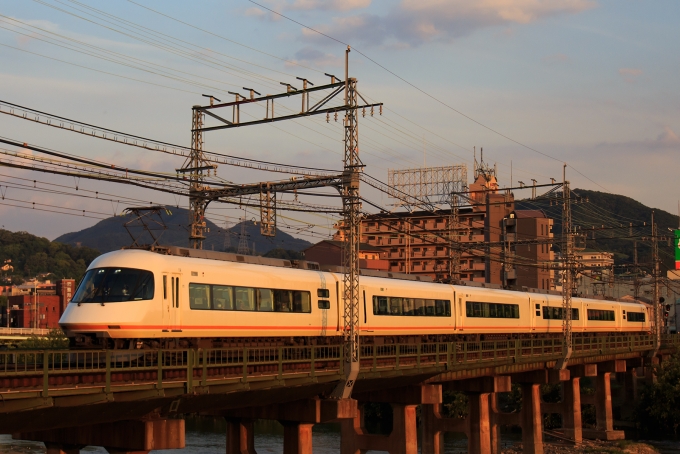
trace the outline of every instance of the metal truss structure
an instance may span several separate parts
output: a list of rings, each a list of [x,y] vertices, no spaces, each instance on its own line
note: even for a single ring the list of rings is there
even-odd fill
[[[132,243],[130,248],[149,247],[153,248],[159,246],[159,242],[160,238],[167,229],[167,227],[161,215],[161,210],[169,214],[169,210],[164,206],[159,206],[138,207],[130,207],[125,209],[124,213],[136,216],[124,224],[124,227],[132,239]],[[140,244],[141,234],[142,236],[145,231],[151,236],[152,244]],[[132,231],[137,228],[141,228],[142,232],[137,235]]]
[[[349,398],[359,371],[359,250],[361,211],[360,183],[364,165],[359,158],[358,113],[360,108],[364,116],[367,108],[373,116],[375,106],[379,108],[382,115],[382,103],[368,103],[357,90],[357,79],[349,77],[348,70],[349,46],[346,53],[344,82],[331,75],[331,84],[315,86],[306,79],[300,79],[303,83],[301,91],[287,83],[285,93],[262,96],[253,89],[243,88],[249,91],[249,97],[234,93],[234,102],[221,103],[212,96],[204,95],[210,98],[210,106],[193,106],[192,137],[191,154],[181,171],[190,174],[191,237],[194,248],[202,248],[205,225],[204,216],[206,206],[212,201],[234,202],[232,198],[258,194],[260,202],[261,224],[261,233],[266,236],[274,236],[276,232],[276,193],[323,187],[334,187],[339,190],[342,199],[345,236],[343,251],[344,278],[343,301],[343,367],[345,379],[333,391],[334,398]],[[210,188],[203,184],[203,171],[213,168],[203,156],[203,132],[274,122],[326,113],[328,121],[332,112],[336,118],[339,112],[344,112],[344,137],[345,147],[343,172],[339,175],[307,176],[284,181],[267,182],[218,188]],[[287,98],[301,96],[301,109],[299,113],[277,116],[274,106],[277,99]],[[241,122],[241,109],[249,104],[266,103],[266,118]],[[310,92],[325,92],[322,99],[310,106]],[[325,107],[341,93],[345,93],[343,104],[332,107]],[[218,110],[231,107],[231,120],[217,114]],[[204,115],[218,121],[216,126],[208,126],[203,123]]]
[[[388,195],[399,200],[398,204],[403,205],[401,194],[406,194],[417,199],[433,204],[451,204],[451,194],[464,192],[467,185],[467,165],[460,165],[422,168],[415,168],[399,170],[388,169],[388,185],[391,189]]]

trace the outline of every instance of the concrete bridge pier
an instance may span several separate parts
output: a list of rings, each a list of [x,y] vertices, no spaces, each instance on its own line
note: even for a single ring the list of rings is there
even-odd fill
[[[583,429],[583,437],[590,439],[615,440],[624,439],[625,435],[623,431],[614,430],[613,425],[614,420],[612,410],[611,383],[611,373],[626,372],[626,364],[625,360],[616,360],[597,364],[597,376],[595,380],[595,390],[594,401],[596,412],[596,429]]]
[[[254,421],[251,419],[235,418],[226,418],[227,425],[226,434],[226,454],[256,454],[254,446]]]
[[[468,400],[468,416],[464,419],[442,417],[440,413],[440,404],[429,404],[421,406],[422,440],[422,454],[442,454],[442,437],[444,432],[454,432],[465,433],[468,439],[468,452],[495,454],[499,452],[500,444],[500,434],[498,428],[498,422],[493,418],[495,407],[496,392],[509,392],[511,388],[510,376],[491,376],[471,379],[447,382],[443,385],[446,389],[466,393]]]
[[[542,426],[544,410],[548,410],[548,404],[541,403],[541,385],[559,383],[570,380],[570,370],[543,369],[534,371],[519,373],[513,375],[513,380],[520,383],[522,394],[522,407],[520,413],[520,425],[522,433],[523,452],[534,454],[543,454],[544,450],[543,441],[543,426]]]
[[[392,454],[418,454],[416,410],[418,405],[439,405],[442,401],[442,391],[440,385],[418,385],[394,389],[374,391],[369,393],[358,393],[353,396],[360,402],[388,403],[392,405],[393,415],[393,428],[391,434],[386,436],[382,435],[368,434],[364,428],[363,413],[363,407],[353,419],[342,421],[341,430],[341,454],[360,454],[370,450],[386,451]]]
[[[441,404],[423,404],[421,407],[421,427],[422,431],[421,446],[421,450],[422,454],[443,454],[443,435],[447,432],[467,433],[467,421],[463,418],[447,418],[440,415]]]
[[[310,398],[297,401],[256,407],[250,407],[226,411],[221,414],[227,419],[227,445],[226,454],[255,454],[254,443],[253,421],[258,419],[277,420],[284,426],[284,454],[313,454],[312,429],[315,424],[347,420],[355,418],[358,412],[356,399],[343,399],[339,400],[329,399]]]
[[[564,436],[574,441],[575,444],[580,444],[583,440],[581,397],[580,386],[581,378],[586,377],[597,377],[597,364],[586,364],[570,368],[570,380],[563,382],[562,395],[562,424]]]

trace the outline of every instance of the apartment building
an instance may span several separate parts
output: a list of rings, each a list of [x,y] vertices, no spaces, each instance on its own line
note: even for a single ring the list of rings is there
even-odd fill
[[[542,210],[515,210],[502,220],[502,235],[503,249],[502,256],[505,263],[505,269],[503,273],[503,284],[505,288],[521,290],[523,287],[547,290],[555,290],[554,273],[550,265],[554,262],[554,253],[552,249],[553,229],[553,220],[547,217]]]
[[[454,223],[449,209],[432,212],[400,212],[373,214],[362,219],[361,232],[361,242],[385,251],[390,271],[431,277],[434,281],[449,281],[451,260],[450,241],[452,236],[460,251],[460,280],[502,284],[500,249],[487,247],[488,242],[501,242],[501,222],[515,208],[512,194],[499,191],[495,169],[482,165],[475,170],[475,181],[469,187],[469,198],[458,211],[458,220]]]

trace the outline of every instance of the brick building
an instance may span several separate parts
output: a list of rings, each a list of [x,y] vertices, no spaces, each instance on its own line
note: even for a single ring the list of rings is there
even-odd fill
[[[342,265],[342,249],[343,243],[339,240],[324,240],[307,248],[304,252],[306,260],[317,262],[321,265]],[[387,253],[380,248],[363,243],[359,244],[359,254],[360,268],[383,271],[389,271],[389,261],[386,259]]]
[[[520,290],[524,287],[548,290],[554,289],[554,273],[551,269],[550,264],[554,259],[554,254],[552,250],[553,226],[553,220],[547,217],[542,210],[516,210],[509,214],[502,222],[502,239],[504,246],[502,257],[506,258],[506,266],[503,283],[505,288]]]
[[[75,280],[69,279],[62,279],[53,284],[32,285],[28,284],[22,286],[22,294],[8,296],[9,322],[10,327],[30,328],[34,327],[51,329],[58,328],[58,322],[75,290]],[[4,311],[0,325],[7,326],[7,311]]]
[[[361,241],[384,251],[389,262],[389,271],[426,276],[439,281],[449,281],[449,265],[451,258],[448,238],[452,235],[462,247],[460,254],[460,280],[502,284],[502,266],[500,262],[498,248],[494,251],[485,250],[484,242],[500,242],[502,220],[515,208],[512,193],[499,191],[495,170],[482,164],[475,171],[475,181],[469,186],[471,207],[458,209],[458,221],[451,230],[451,210],[440,210],[436,212],[406,212],[384,213],[366,216],[361,223]]]

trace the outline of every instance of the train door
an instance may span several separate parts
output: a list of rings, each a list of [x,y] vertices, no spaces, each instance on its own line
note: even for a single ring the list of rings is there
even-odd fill
[[[162,277],[163,284],[162,305],[161,309],[162,315],[162,326],[164,331],[168,331],[170,329],[171,321],[171,309],[173,298],[172,300],[171,283],[171,276],[165,272]]]
[[[181,319],[180,320],[181,304],[186,304],[189,302],[183,302],[180,297],[181,293],[180,292],[181,287],[180,282],[180,274],[172,273],[170,276],[171,297],[170,318],[169,316],[170,328],[173,331],[180,331]]]
[[[459,318],[460,318],[457,311],[458,304],[456,300],[456,293],[457,292],[453,291],[453,296],[451,308],[453,320],[453,327],[454,331],[458,327],[459,323]]]
[[[456,327],[459,331],[463,330],[467,313],[466,310],[466,299],[468,295],[460,293],[454,293],[454,296],[457,296],[457,299],[454,304],[455,308],[456,320]]]

